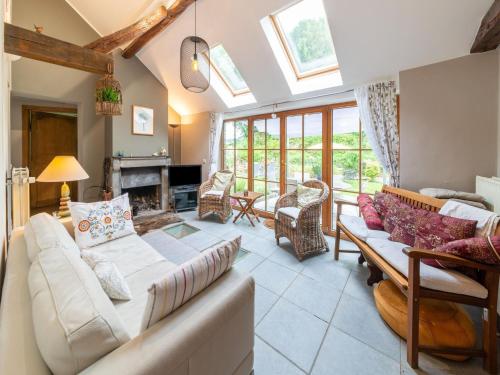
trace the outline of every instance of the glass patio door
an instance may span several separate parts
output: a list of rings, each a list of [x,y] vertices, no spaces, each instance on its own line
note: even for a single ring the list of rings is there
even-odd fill
[[[253,191],[262,193],[265,195],[255,203],[254,207],[261,211],[274,212],[275,204],[280,195],[280,168],[281,164],[280,151],[281,134],[280,123],[280,118],[274,118],[259,118],[253,120],[252,131],[252,154],[253,164],[252,173]]]
[[[294,191],[299,183],[312,179],[322,180],[323,174],[323,146],[324,142],[323,135],[323,112],[312,113],[296,114],[286,116],[286,127],[285,125],[286,137],[285,148],[284,152],[286,159],[286,192]]]

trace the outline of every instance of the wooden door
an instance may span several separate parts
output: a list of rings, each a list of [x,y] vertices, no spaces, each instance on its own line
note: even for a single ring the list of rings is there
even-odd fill
[[[77,123],[76,110],[70,109],[51,108],[38,109],[34,107],[23,107],[23,164],[28,166],[31,176],[38,177],[56,155],[72,155],[77,157]],[[45,183],[37,182],[30,186],[30,206],[33,211],[55,210],[59,203],[61,183]],[[71,190],[71,199],[76,201],[78,195],[77,182],[68,182]]]

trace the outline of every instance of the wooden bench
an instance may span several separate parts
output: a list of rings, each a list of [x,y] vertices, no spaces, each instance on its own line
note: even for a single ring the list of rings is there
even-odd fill
[[[342,206],[346,205],[357,206],[357,203],[337,199],[335,202],[337,206],[336,237],[334,257],[337,261],[341,252],[359,252],[351,250],[341,250],[339,245],[342,233],[358,246],[361,254],[358,261],[361,265],[366,259],[370,271],[370,275],[367,281],[369,285],[382,280],[384,273],[408,297],[407,361],[413,369],[418,367],[418,351],[422,351],[436,354],[451,354],[483,357],[483,366],[488,372],[497,374],[497,340],[496,336],[497,324],[497,304],[500,267],[483,264],[447,254],[440,254],[427,250],[407,247],[403,251],[408,257],[408,277],[402,274],[365,242],[352,234],[341,222]],[[482,307],[484,311],[483,318],[483,341],[481,349],[432,348],[419,345],[418,330],[420,298],[427,298],[450,301],[458,303]],[[488,290],[488,296],[483,299],[475,297],[429,289],[420,286],[420,261],[427,258],[441,260],[454,263],[461,266],[480,271],[480,283]],[[446,201],[399,188],[384,186],[382,192],[394,195],[413,207],[438,212]]]

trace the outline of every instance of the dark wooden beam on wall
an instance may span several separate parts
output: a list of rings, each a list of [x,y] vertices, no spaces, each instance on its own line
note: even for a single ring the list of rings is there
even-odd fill
[[[161,21],[139,37],[126,48],[123,53],[123,57],[127,58],[131,58],[145,46],[149,42],[157,35],[160,33],[172,23],[174,22],[176,18],[186,10],[195,0],[176,0],[174,4],[167,10],[167,16]]]
[[[4,23],[4,51],[7,53],[76,69],[98,74],[104,74],[108,73],[108,67],[113,73],[113,59],[111,55],[99,52],[73,44],[13,25],[8,23]]]
[[[160,6],[154,13],[144,17],[135,23],[111,34],[96,40],[83,47],[88,48],[104,53],[109,53],[120,46],[137,38],[149,30],[163,20],[167,15],[167,10],[164,6]]]
[[[484,17],[482,21],[474,42],[470,51],[472,53],[484,52],[496,49],[500,43],[500,0],[495,0],[494,2]]]

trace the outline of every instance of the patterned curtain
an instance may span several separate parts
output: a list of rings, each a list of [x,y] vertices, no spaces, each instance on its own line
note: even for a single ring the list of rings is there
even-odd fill
[[[210,113],[211,122],[210,127],[209,152],[209,176],[219,170],[220,150],[221,137],[222,133],[223,123],[223,113]]]
[[[400,187],[399,150],[399,135],[397,123],[397,112],[396,83],[392,81],[371,84],[357,88],[354,91],[359,110],[362,123],[368,140],[376,156],[382,165],[385,172],[389,174],[390,178],[390,184],[396,187]]]

